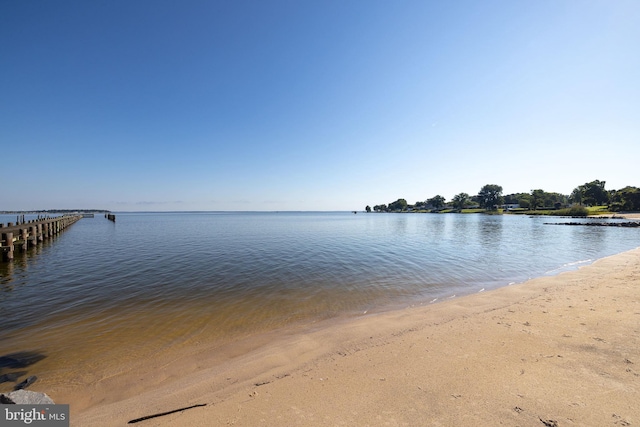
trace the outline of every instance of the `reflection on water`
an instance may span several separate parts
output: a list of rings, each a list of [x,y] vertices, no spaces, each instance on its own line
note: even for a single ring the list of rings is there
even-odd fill
[[[391,305],[422,303],[456,294],[472,293],[579,265],[576,261],[592,260],[639,246],[640,230],[611,227],[555,227],[542,225],[551,220],[521,216],[436,214],[259,213],[119,213],[117,224],[100,217],[82,219],[63,233],[24,254],[17,253],[13,263],[0,263],[0,355],[23,351],[26,343],[50,356],[34,365],[48,382],[63,382],[83,373],[83,381],[91,381],[105,374],[106,367],[138,358],[155,357],[165,349],[205,341],[229,341],[240,336],[273,329],[296,322],[306,322],[382,309]]]

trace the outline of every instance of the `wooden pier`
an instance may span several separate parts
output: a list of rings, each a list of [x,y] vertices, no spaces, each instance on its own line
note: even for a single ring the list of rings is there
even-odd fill
[[[16,248],[21,251],[26,251],[30,246],[34,246],[41,243],[46,239],[50,238],[58,234],[72,224],[82,218],[82,215],[64,216],[39,219],[16,223],[0,224],[0,252],[4,261],[11,261],[14,257],[14,252]]]

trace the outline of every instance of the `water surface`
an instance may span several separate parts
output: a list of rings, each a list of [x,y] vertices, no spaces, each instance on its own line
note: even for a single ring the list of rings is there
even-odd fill
[[[177,346],[187,346],[197,342],[222,342],[296,323],[353,315],[407,305],[419,304],[522,282],[528,278],[557,273],[639,246],[640,229],[609,227],[562,227],[543,224],[565,219],[502,215],[302,213],[247,213],[199,212],[191,213],[118,213],[115,224],[98,215],[80,220],[63,233],[24,254],[17,253],[13,263],[0,263],[0,355],[35,349],[48,356],[32,368],[52,383],[70,381],[90,381],[104,377],[101,368],[142,357],[152,357]],[[15,221],[15,216],[0,216],[0,222]]]

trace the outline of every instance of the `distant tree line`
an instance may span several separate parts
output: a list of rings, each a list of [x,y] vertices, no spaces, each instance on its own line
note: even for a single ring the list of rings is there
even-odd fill
[[[561,209],[572,205],[585,206],[607,206],[610,211],[618,212],[623,211],[640,211],[640,188],[631,186],[625,187],[619,190],[605,190],[605,181],[595,180],[576,187],[569,196],[554,192],[547,192],[541,189],[534,189],[527,193],[518,193],[503,195],[503,189],[500,185],[492,184],[483,185],[477,195],[471,196],[466,193],[456,194],[448,203],[443,196],[437,195],[422,201],[418,201],[411,206],[405,199],[401,198],[387,204],[380,204],[373,207],[373,212],[400,212],[420,210],[425,211],[439,211],[445,209],[461,210],[468,208],[477,208],[492,212],[504,207],[534,210],[541,209]],[[371,213],[372,207],[366,206],[365,210]]]

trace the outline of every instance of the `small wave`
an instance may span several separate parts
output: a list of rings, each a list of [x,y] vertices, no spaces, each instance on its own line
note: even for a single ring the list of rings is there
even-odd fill
[[[592,263],[594,261],[591,259],[585,259],[587,260],[583,260],[572,262],[566,263],[559,267],[545,272],[545,275],[553,275],[561,272],[568,271],[572,270],[582,265],[584,265]]]
[[[478,291],[480,293],[485,291],[485,288],[482,288],[482,289]]]
[[[577,262],[566,263],[565,266],[572,266],[582,264],[590,263],[594,260],[590,259],[585,259],[587,260],[575,261]]]

